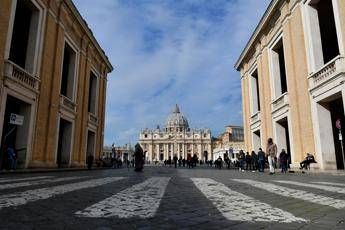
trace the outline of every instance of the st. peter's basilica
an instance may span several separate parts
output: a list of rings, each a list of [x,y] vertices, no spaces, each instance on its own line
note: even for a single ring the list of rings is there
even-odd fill
[[[211,131],[208,129],[190,129],[187,118],[180,112],[178,105],[176,105],[172,112],[168,117],[165,124],[165,126],[162,130],[159,126],[153,130],[145,129],[140,132],[139,142],[145,152],[146,161],[162,161],[177,155],[179,159],[181,157],[186,159],[188,154],[197,155],[199,159],[204,161],[212,158],[211,139]]]

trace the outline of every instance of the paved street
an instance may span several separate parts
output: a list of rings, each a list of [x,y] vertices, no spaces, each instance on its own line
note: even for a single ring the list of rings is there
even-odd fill
[[[135,173],[131,170],[124,169],[45,173],[0,175],[0,229],[186,229],[345,229],[345,180],[343,176],[339,176],[324,174],[302,174],[298,173],[284,175],[278,174],[271,176],[266,173],[240,172],[233,170],[220,170],[203,168],[189,169],[178,169],[163,167],[146,167],[143,173]]]

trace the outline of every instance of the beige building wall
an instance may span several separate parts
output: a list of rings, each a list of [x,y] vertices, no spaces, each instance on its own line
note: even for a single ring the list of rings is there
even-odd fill
[[[267,10],[240,57],[235,67],[240,71],[242,87],[243,115],[246,151],[250,151],[256,148],[257,144],[254,139],[253,132],[260,130],[261,146],[265,149],[267,139],[271,137],[278,142],[279,151],[286,145],[282,141],[282,123],[287,121],[292,159],[292,163],[296,164],[302,160],[308,152],[314,153],[319,162],[316,167],[321,168],[336,168],[335,152],[329,146],[334,140],[323,140],[333,138],[331,132],[332,122],[330,122],[331,104],[335,99],[339,100],[339,91],[345,106],[345,88],[342,80],[345,76],[344,47],[345,10],[345,1],[339,0],[332,0],[340,54],[332,63],[326,64],[320,69],[312,69],[312,58],[319,58],[320,48],[312,53],[311,44],[315,44],[316,35],[307,35],[315,24],[315,19],[310,17],[310,1],[294,0],[289,1],[283,0],[272,0]],[[276,77],[279,73],[276,69],[275,50],[281,38],[283,43],[286,72],[287,92],[277,96]],[[253,82],[252,73],[256,70],[258,74],[258,83],[260,103],[260,111],[253,114],[253,102],[254,98],[252,86]],[[337,162],[339,169],[339,152]]]
[[[37,30],[41,32],[39,47],[35,53],[38,57],[36,66],[37,70],[33,77],[39,78],[39,86],[35,94],[29,94],[33,103],[31,107],[33,117],[30,122],[32,128],[29,132],[31,137],[28,141],[28,149],[25,167],[57,167],[57,155],[60,117],[72,123],[70,158],[67,167],[79,167],[85,165],[88,146],[88,131],[94,132],[95,141],[91,148],[95,155],[95,159],[98,159],[102,151],[104,132],[105,106],[107,75],[113,68],[104,52],[96,41],[87,25],[75,7],[71,0],[60,1],[56,0],[28,0],[42,8],[39,12],[40,20]],[[22,82],[16,83],[8,76],[6,82],[3,81],[4,66],[6,49],[10,45],[14,16],[17,0],[5,0],[0,2],[0,87],[0,99],[2,105],[6,105],[4,89],[6,89],[6,95],[16,94],[16,86],[20,91]],[[72,99],[64,100],[60,93],[65,42],[74,49],[76,57],[75,68],[74,87]],[[88,112],[90,77],[91,70],[97,78],[96,91],[96,103],[95,114]],[[25,87],[22,92],[30,92],[33,90]],[[4,121],[0,121],[1,132],[3,128]],[[0,113],[4,114],[5,108],[1,107]],[[29,97],[24,93],[23,98]],[[8,81],[11,87],[7,86]]]

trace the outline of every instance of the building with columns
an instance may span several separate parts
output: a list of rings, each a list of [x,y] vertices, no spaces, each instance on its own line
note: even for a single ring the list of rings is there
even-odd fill
[[[88,26],[71,0],[0,0],[0,7],[0,147],[0,170],[7,167],[5,152],[7,146],[13,147],[17,154],[17,162],[18,168],[29,168],[84,167],[87,155],[93,155],[96,160],[102,153],[103,141],[107,75],[113,68],[106,55],[96,40]]]
[[[259,147],[265,148],[268,137],[272,137],[279,150],[284,149],[291,153],[292,163],[296,166],[309,153],[314,154],[317,162],[312,167],[323,169],[344,169],[344,156],[342,150],[342,145],[345,127],[344,111],[345,101],[345,0],[272,0],[263,16],[235,65],[241,76],[245,143],[247,152],[253,150],[257,151]]]
[[[236,158],[237,155],[240,151],[245,149],[244,141],[243,128],[244,127],[232,125],[229,125],[225,127],[225,131],[218,136],[219,137],[212,140],[212,144],[213,160],[215,160],[220,156],[223,160],[224,158],[224,154],[228,154],[228,156],[232,159]]]
[[[146,154],[145,156],[147,161],[162,161],[167,159],[176,155],[179,157],[186,158],[188,154],[197,155],[199,159],[204,161],[212,158],[211,137],[211,131],[208,129],[191,129],[187,119],[180,111],[180,110],[177,104],[172,112],[168,117],[165,124],[165,126],[162,130],[159,126],[153,130],[145,129],[140,132],[139,142]]]

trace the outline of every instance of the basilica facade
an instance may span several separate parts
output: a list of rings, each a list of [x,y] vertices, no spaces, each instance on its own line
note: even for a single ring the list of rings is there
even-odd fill
[[[172,112],[168,117],[165,124],[165,126],[162,130],[159,126],[153,130],[145,129],[140,132],[139,142],[145,153],[145,157],[147,161],[162,161],[174,156],[182,157],[186,159],[188,154],[192,155],[196,154],[200,160],[208,160],[212,158],[211,137],[211,131],[208,129],[190,129],[187,118],[180,112],[178,105],[176,105]]]

